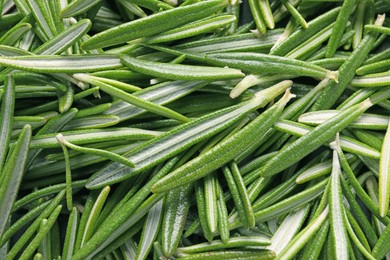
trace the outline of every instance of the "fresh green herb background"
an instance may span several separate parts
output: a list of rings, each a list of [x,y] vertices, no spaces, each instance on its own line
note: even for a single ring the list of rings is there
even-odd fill
[[[241,0],[0,0],[0,259],[161,259],[390,259],[390,19],[390,0]]]

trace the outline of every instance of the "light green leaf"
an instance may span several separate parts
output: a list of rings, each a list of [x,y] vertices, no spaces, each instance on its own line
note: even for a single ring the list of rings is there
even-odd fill
[[[2,96],[1,102],[0,115],[0,123],[1,121],[0,128],[0,174],[2,171],[3,167],[7,154],[8,150],[8,146],[10,141],[12,129],[15,100],[15,90],[14,81],[12,76],[8,76],[5,82],[4,87],[5,92]]]
[[[120,44],[136,39],[153,35],[179,26],[205,17],[221,9],[227,5],[227,1],[223,0],[210,0],[212,1],[201,2],[186,6],[182,6],[158,13],[126,23],[97,34],[92,37],[81,45],[82,48],[87,50],[104,47]]]
[[[88,10],[94,7],[102,2],[102,0],[75,0],[77,1],[73,1],[68,5],[61,11],[61,16],[64,17],[69,17],[74,16],[88,12]]]
[[[2,217],[0,220],[0,237],[3,235],[6,225],[8,222],[13,203],[16,199],[22,179],[29,149],[29,145],[31,137],[31,127],[27,124],[23,129],[9,158],[6,162],[3,170],[1,174],[0,197],[0,210]]]
[[[215,80],[235,78],[239,78],[245,76],[240,70],[227,68],[204,66],[187,65],[155,62],[144,60],[139,59],[128,56],[122,56],[122,61],[126,66],[135,71],[145,74],[168,79],[179,80]]]
[[[50,73],[81,73],[98,71],[123,67],[119,57],[114,55],[83,55],[61,56],[52,55],[48,56],[41,55],[43,56],[29,56],[7,57],[0,57],[0,65],[7,67],[33,72]]]
[[[389,206],[390,200],[390,122],[383,141],[381,153],[379,171],[379,190],[378,194],[379,212],[382,217],[385,217],[388,213]]]

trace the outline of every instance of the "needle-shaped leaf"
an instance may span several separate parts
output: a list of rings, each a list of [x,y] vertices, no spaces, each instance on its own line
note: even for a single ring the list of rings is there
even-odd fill
[[[389,121],[389,117],[384,115],[364,113],[349,125],[349,127],[357,128],[361,129],[382,130],[386,130]],[[298,118],[298,122],[310,125],[317,125],[321,124],[340,113],[342,111],[334,110],[322,110],[320,111],[310,112],[303,114]]]
[[[233,175],[231,169],[225,166],[222,170],[225,178],[227,182],[229,188],[230,194],[233,199],[234,204],[237,211],[237,213],[244,227],[244,228],[249,229],[249,227],[253,226],[254,222],[254,217],[253,210],[250,204],[249,202],[250,209],[250,213],[248,215],[247,212],[248,207],[244,207],[244,202],[242,197],[239,191],[239,187],[237,186],[240,185],[236,183]],[[249,201],[247,197],[247,201]]]
[[[122,90],[112,86],[111,85],[95,79],[94,77],[86,74],[74,74],[74,77],[78,79],[95,85],[99,87],[103,91],[107,93],[117,97],[129,103],[146,110],[154,113],[184,122],[188,122],[189,120],[188,118],[172,110],[157,104],[142,99],[134,95],[128,93]]]
[[[384,138],[382,147],[380,160],[379,177],[379,190],[378,194],[379,206],[379,212],[382,217],[386,216],[388,212],[390,200],[390,123],[389,125]]]
[[[79,218],[79,214],[76,208],[73,208],[70,215],[69,216],[67,228],[65,238],[64,246],[63,250],[62,259],[69,260],[70,260],[73,253],[76,236]]]
[[[332,24],[317,32],[319,33],[316,34],[308,39],[300,45],[295,48],[287,54],[286,53],[286,57],[298,59],[304,59],[305,55],[311,52],[319,47],[322,43],[328,39],[331,34]],[[311,62],[314,63],[314,61]]]
[[[100,156],[123,164],[129,167],[135,167],[134,163],[133,163],[126,158],[123,157],[112,152],[101,149],[83,147],[73,144],[66,140],[66,138],[61,134],[57,134],[56,138],[60,144],[79,152]]]
[[[355,34],[352,39],[352,45],[353,49],[356,49],[360,42],[363,36],[363,28],[365,21],[364,22],[365,19],[367,8],[370,8],[369,4],[370,5],[374,4],[372,2],[368,3],[369,2],[359,2],[355,5],[357,5],[355,17],[353,22],[352,27],[355,32]]]
[[[312,64],[317,65],[324,68],[329,69],[339,69],[344,62],[346,61],[346,57],[336,57],[332,58],[326,58],[318,60],[311,61]]]
[[[221,15],[214,17],[208,18],[197,21],[178,28],[173,29],[151,37],[146,38],[145,41],[150,44],[154,44],[182,39],[197,35],[203,33],[207,33],[222,28],[231,23],[236,21],[236,16],[232,15]]]
[[[228,212],[222,189],[218,180],[217,181],[217,194],[218,198],[217,198],[218,218],[218,230],[220,234],[221,240],[225,243],[229,242],[230,232],[228,226]]]
[[[129,260],[135,259],[136,255],[137,246],[135,242],[131,239],[129,239],[120,247],[121,251],[124,258],[124,259]],[[161,251],[161,256],[163,256],[162,252]],[[159,242],[154,242],[157,243]]]
[[[132,2],[131,2],[124,0],[120,0],[118,1],[123,7],[123,8],[127,9],[130,14],[135,14],[133,15],[143,18],[141,17],[146,17],[147,15],[143,9],[138,5],[137,5]]]
[[[59,175],[63,170],[64,161],[63,160],[63,156],[59,154],[52,154],[53,156],[49,156],[40,164],[36,163],[32,165],[26,176],[26,180],[36,180],[44,176],[43,169],[45,173],[45,176],[50,177],[48,176],[54,177]],[[77,170],[83,167],[96,165],[98,163],[103,162],[109,160],[101,156],[96,155],[75,153],[71,152],[73,156],[70,158],[70,166],[71,170]],[[122,154],[133,150],[143,143],[142,142],[130,142],[126,145],[120,145],[110,146],[105,143],[105,147],[101,147],[110,152],[117,154]],[[102,144],[98,144],[90,145],[93,146],[98,147]],[[77,154],[77,156],[74,156],[73,155]]]
[[[216,178],[214,174],[211,174],[204,177],[204,191],[206,215],[207,224],[209,229],[212,233],[215,233],[217,229],[218,221],[218,217],[217,198],[217,194],[215,182],[216,182]]]
[[[263,35],[257,37],[252,33],[246,33],[234,35],[225,36],[216,38],[206,39],[201,39],[196,41],[192,41],[187,43],[179,44],[175,46],[177,49],[182,50],[186,52],[197,53],[227,52],[228,51],[244,51],[265,52],[270,49],[282,32],[279,28],[274,30],[270,31]]]
[[[341,183],[343,191],[343,194],[347,199],[350,206],[350,212],[346,211],[349,221],[354,221],[359,226],[354,229],[360,233],[363,233],[361,240],[365,245],[367,249],[374,246],[378,238],[377,234],[371,224],[367,219],[362,209],[351,190],[351,188],[344,179],[342,176]],[[360,229],[361,226],[361,231]]]
[[[210,251],[214,251],[224,249],[235,248],[255,246],[263,246],[268,245],[271,243],[270,239],[264,236],[243,236],[241,237],[235,237],[230,239],[229,242],[225,243],[220,240],[215,240],[210,243],[202,243],[189,246],[185,247],[180,247],[176,250],[178,254],[191,254]]]
[[[12,130],[13,118],[15,102],[15,90],[14,81],[12,76],[8,76],[5,82],[4,87],[4,94],[2,95],[0,111],[0,123],[1,121],[0,128],[0,174],[2,171],[3,167],[7,154]]]
[[[323,224],[317,232],[315,236],[307,243],[305,248],[303,250],[302,259],[306,260],[311,259],[317,259],[320,255],[321,252],[324,247],[325,241],[328,235],[329,227],[329,219],[326,219]]]
[[[43,56],[30,56],[8,57],[0,57],[0,65],[12,68],[33,72],[50,73],[54,73],[58,72],[62,73],[79,73],[92,72],[110,69],[119,68],[123,66],[118,56],[114,55],[84,55],[62,56],[51,55],[47,56],[41,55]]]
[[[258,198],[256,197],[259,195],[257,189],[261,190],[267,187],[273,179],[258,178],[258,171],[255,171],[256,175],[254,176],[258,179],[250,185],[249,189],[251,197],[250,198],[253,203],[253,207],[255,211],[262,209],[269,206],[278,201],[291,192],[297,186],[294,180],[295,175],[293,175],[291,179],[285,182],[278,185]]]
[[[373,131],[361,130],[354,130],[353,133],[358,139],[364,143],[368,144],[370,146],[379,151],[381,150],[383,141],[383,136],[385,135],[378,135],[374,132]]]
[[[356,192],[356,193],[361,200],[368,209],[379,219],[384,223],[389,223],[389,219],[387,217],[383,218],[379,213],[379,209],[378,204],[373,201],[366,192],[361,185],[359,181],[356,177],[348,162],[345,157],[344,153],[337,147],[336,146],[337,151],[338,151],[340,163],[343,169],[343,170],[347,175],[351,185]],[[360,160],[365,161],[361,159],[365,157],[361,157],[360,156]]]
[[[367,172],[363,177],[367,177],[365,178],[361,178],[361,184],[364,180],[364,184],[366,185],[368,195],[377,206],[378,202],[378,195],[377,197],[378,186],[377,179],[369,172]],[[386,225],[388,225],[389,221],[384,221],[379,217],[378,217],[374,219],[375,221],[375,230],[379,236],[380,238],[383,234],[384,236],[384,232],[386,229]],[[378,238],[375,242],[376,245],[382,244],[383,247],[383,239],[381,243],[380,241],[379,243]],[[389,251],[388,250],[388,249],[382,248],[381,250]],[[374,248],[376,247],[374,244]],[[379,214],[376,215],[379,216]]]
[[[265,23],[269,29],[274,29],[275,25],[275,23],[272,11],[268,0],[259,0],[258,2],[260,10],[261,13]]]
[[[326,121],[292,143],[284,149],[283,149],[262,168],[262,176],[271,176],[278,173],[294,164],[335,136],[335,134],[345,128],[350,123],[353,121],[372,105],[371,100],[366,100],[345,110],[336,116]]]
[[[49,196],[50,198],[53,195],[65,190],[65,186],[64,182],[63,184],[59,184],[50,186],[42,189],[40,189],[25,196],[15,202],[12,210],[14,212],[31,203],[37,200],[38,199]],[[85,185],[85,180],[81,180],[83,181],[74,181],[71,186],[75,189],[79,189]]]
[[[256,74],[260,73],[283,74],[304,76],[308,76],[318,78],[328,78],[338,81],[338,73],[336,72],[330,71],[316,65],[307,62],[289,58],[266,54],[243,52],[230,52],[228,53],[214,53],[206,55],[206,60],[212,63],[222,66],[227,66]]]
[[[289,0],[282,0],[282,2],[283,4],[290,13],[294,18],[303,28],[307,29],[309,25],[307,23],[301,13],[295,8],[293,4],[291,4]]]
[[[163,202],[162,200],[151,208],[144,225],[139,245],[138,244],[137,253],[134,259],[141,260],[146,259],[153,245],[153,242],[156,238],[160,230],[163,214]]]
[[[47,256],[50,260],[52,257],[52,238],[50,230],[43,238],[39,245],[38,250],[37,248],[38,253],[36,254],[40,254],[43,256]],[[47,223],[47,221],[48,220],[44,219],[41,224],[40,230],[39,230],[40,232]],[[53,226],[54,228],[54,225]]]
[[[336,149],[333,152],[332,170],[330,182],[331,181],[329,196],[330,214],[330,228],[332,236],[332,246],[334,249],[338,259],[349,259],[348,238],[346,226],[346,221],[344,213],[343,197],[342,194],[340,182],[341,169],[339,160],[338,155]],[[338,135],[336,138],[335,145],[339,146]]]
[[[75,118],[73,119],[65,126],[63,128],[64,131],[72,129],[76,130],[91,129],[96,129],[105,128],[116,125],[119,123],[119,119],[117,116],[111,115],[91,115],[93,116],[88,116],[80,118]]]
[[[389,243],[388,242],[390,238],[390,224],[387,224],[386,228],[385,229],[379,238],[372,251],[372,255],[376,258],[374,259],[383,259],[390,249]]]
[[[97,227],[96,224],[97,224],[97,220],[106,200],[108,195],[110,191],[110,187],[106,185],[106,187],[102,189],[99,195],[96,199],[95,203],[94,203],[92,208],[87,219],[85,227],[82,235],[81,242],[81,246],[89,240],[92,236]]]
[[[141,99],[149,101],[161,105],[169,103],[205,86],[208,83],[204,81],[174,81],[172,82],[166,82],[138,91],[133,94]],[[146,112],[146,110],[140,108],[130,104],[124,101],[118,101],[113,104],[111,108],[104,112],[104,114],[112,114],[117,115],[120,119],[122,121],[138,116]]]
[[[23,14],[22,16],[21,12],[14,12],[7,14],[3,14],[2,17],[0,24],[1,26],[8,27],[14,25],[18,22],[23,18]]]
[[[180,64],[163,63],[144,60],[139,59],[128,56],[122,56],[121,60],[126,66],[135,71],[148,75],[170,79],[179,80],[215,80],[235,78],[239,78],[245,75],[239,70],[235,69],[205,66],[186,65]]]
[[[97,105],[93,107],[83,109],[77,112],[75,118],[80,118],[87,117],[92,115],[96,115],[100,114],[104,112],[108,109],[112,107],[112,103],[105,103],[103,104]]]
[[[353,218],[349,212],[344,211],[345,217],[343,218],[347,219],[346,224],[347,230],[352,242],[354,243],[359,250],[366,258],[371,260],[375,260],[370,251],[370,250],[369,246],[367,242],[364,238],[360,236],[359,238],[357,234],[356,234],[358,230],[362,233],[363,233],[357,225],[358,224],[353,222]],[[363,235],[365,234],[360,234]]]
[[[13,129],[19,129],[23,127],[24,125],[29,124],[33,127],[31,128],[36,128],[45,124],[47,120],[47,118],[45,117],[35,116],[37,117],[31,116],[21,117],[15,116],[14,120]]]
[[[195,189],[196,202],[197,206],[197,210],[199,222],[200,227],[203,233],[205,238],[209,241],[212,241],[214,236],[212,232],[210,231],[209,226],[207,222],[206,211],[205,195],[203,182],[204,181],[200,180],[194,183]],[[186,233],[189,232],[189,228],[184,235],[185,236],[189,235]]]
[[[263,222],[269,220],[274,219],[286,213],[308,204],[309,202],[313,200],[319,196],[323,193],[328,181],[327,179],[326,179],[298,193],[268,207],[264,209],[260,210],[255,213],[256,222]],[[229,226],[232,229],[238,227],[242,225],[239,221],[235,220],[235,221],[231,222]]]
[[[89,219],[94,217],[90,214],[96,202],[99,195],[103,190],[103,189],[100,190],[96,190],[89,193],[84,204],[83,211],[81,215],[80,221],[78,225],[75,243],[74,247],[74,251],[76,252],[81,248],[82,242],[86,228]],[[109,193],[109,189],[107,185],[106,187],[107,189],[105,193],[102,194],[107,194],[107,190]],[[103,195],[103,200],[105,196],[106,195]]]
[[[289,213],[283,221],[279,226],[277,230],[273,235],[271,239],[271,245],[267,247],[278,255],[289,245],[291,241],[296,235],[296,234],[302,226],[309,212],[309,205],[302,208]]]
[[[252,16],[255,22],[257,29],[260,33],[266,33],[267,29],[264,19],[260,11],[259,2],[260,1],[252,0],[248,0],[249,5],[251,10]]]
[[[67,84],[66,91],[58,94],[59,107],[58,110],[61,113],[63,113],[69,110],[72,106],[74,99],[74,91],[73,87],[69,84]]]
[[[233,159],[248,148],[253,141],[253,139],[263,135],[269,130],[280,116],[282,110],[286,104],[293,96],[288,90],[286,94],[274,105],[265,112],[260,115],[254,120],[239,131],[229,136],[209,150],[175,170],[163,178],[152,187],[152,191],[158,193],[165,192],[189,183],[202,177],[217,169]]]
[[[60,54],[79,40],[87,33],[90,28],[92,24],[90,20],[84,19],[78,22],[62,32],[53,38],[49,40],[34,50],[34,54],[45,55],[53,55]]]
[[[373,74],[374,73],[384,72],[390,69],[390,59],[385,59],[387,60],[383,60],[376,62],[367,64],[363,66],[362,66],[356,70],[356,73],[359,75]]]
[[[55,31],[56,29],[57,34],[63,31],[65,28],[67,26],[67,22],[65,22],[62,20],[59,13],[62,8],[62,4],[61,1],[48,1],[46,0],[46,4],[49,11],[48,12],[51,18],[51,21],[54,25]],[[66,25],[65,27],[65,23],[66,23]]]
[[[236,163],[232,162],[230,165],[231,178],[233,179],[233,182],[228,180],[228,172],[224,171],[225,177],[228,181],[229,188],[233,197],[237,209],[243,224],[245,228],[253,228],[255,224],[255,220],[254,213],[249,196],[248,192],[238,167]],[[235,188],[237,192],[233,192]]]
[[[118,26],[97,34],[92,37],[81,45],[82,48],[87,50],[121,44],[138,38],[147,37],[179,26],[205,17],[221,9],[227,5],[227,1],[223,0],[210,0],[212,1],[201,2],[194,4],[175,8],[132,21]]]
[[[133,3],[138,6],[146,8],[155,12],[161,11],[161,9],[166,10],[172,9],[173,7],[168,3],[172,2],[173,1],[152,0],[131,0],[131,3]],[[127,0],[121,0],[123,2]],[[173,0],[174,3],[176,1],[174,0]]]
[[[356,0],[346,0],[341,7],[340,11],[338,15],[329,40],[326,51],[326,56],[327,58],[332,57],[335,53],[340,41],[343,34],[348,21],[349,16],[350,16],[354,9],[354,6],[356,2]]]
[[[390,58],[390,50],[387,49],[382,52],[374,54],[374,55],[366,59],[366,61],[362,64],[368,64],[380,61],[386,59]]]
[[[368,31],[371,31],[384,34],[389,35],[390,35],[390,28],[388,27],[374,25],[368,24],[364,26],[364,29]]]
[[[360,87],[384,87],[390,85],[390,75],[389,71],[386,72],[370,74],[363,76],[359,77],[355,77],[351,82],[352,87],[353,86]]]
[[[326,220],[327,217],[329,213],[329,208],[327,207],[317,218],[312,221],[296,236],[294,238],[280,254],[278,254],[276,259],[288,259],[294,256],[299,250],[303,248],[303,247],[309,240],[315,236],[317,231],[319,230]]]
[[[325,13],[308,22],[308,29],[303,28],[299,28],[286,39],[274,48],[272,50],[269,54],[282,56],[285,55],[293,49],[298,46],[303,42],[311,37],[330,24],[334,22],[340,10],[340,7],[336,7]]]
[[[57,33],[57,31],[54,23],[49,12],[49,8],[46,1],[39,1],[27,0],[24,2],[27,2],[29,8],[37,23],[42,31],[41,32],[43,39],[40,39],[45,41],[54,37]]]
[[[31,24],[27,23],[19,23],[10,30],[7,31],[0,39],[0,44],[7,45],[13,45],[28,31],[32,29]]]
[[[164,253],[166,257],[172,256],[176,250],[179,244],[183,231],[190,205],[190,195],[192,191],[192,185],[188,185],[182,188],[170,191],[167,195],[165,201],[164,217],[163,218],[161,232],[162,230],[162,248]]]
[[[331,173],[332,169],[332,160],[328,160],[323,162],[316,164],[301,172],[299,176],[296,179],[296,183],[301,184],[314,179]],[[351,155],[353,154],[346,154],[346,157],[349,162],[354,162],[357,158],[358,157]]]
[[[187,255],[182,257],[177,258],[177,259],[182,260],[200,260],[208,258],[211,259],[222,259],[226,260],[245,259],[250,259],[265,260],[274,259],[276,254],[272,251],[252,249],[245,250],[241,249],[243,250],[228,250],[205,252]]]
[[[71,211],[73,207],[72,187],[71,185],[72,181],[71,169],[69,155],[68,150],[66,146],[62,141],[61,138],[64,139],[64,137],[60,134],[59,133],[60,136],[57,135],[56,138],[57,140],[60,144],[63,151],[65,162],[65,169],[66,189],[66,202],[68,210]]]
[[[141,88],[133,85],[116,80],[102,77],[95,76],[89,75],[87,76],[93,79],[100,81],[118,88],[125,91],[130,92],[143,90]]]
[[[101,0],[75,0],[77,1],[73,1],[68,5],[61,11],[61,16],[66,18],[67,17],[75,16],[81,14],[88,12],[88,10],[101,3],[103,1]]]
[[[107,141],[122,140],[145,140],[150,139],[160,134],[160,132],[131,128],[111,128],[109,129],[102,129],[98,130],[94,129],[89,130],[69,131],[65,132],[64,130],[62,133],[69,142],[80,145],[84,144]],[[60,147],[56,139],[56,132],[51,134],[47,134],[36,136],[31,140],[30,148],[47,148]]]
[[[29,145],[31,137],[31,125],[26,125],[23,129],[14,148],[12,149],[12,153],[6,161],[5,165],[2,171],[1,179],[0,192],[0,212],[2,213],[2,217],[0,220],[0,237],[3,235],[6,225],[9,219],[13,203],[16,199],[22,179],[29,149]]]
[[[0,52],[1,56],[18,56],[27,55],[31,53],[21,49],[11,46],[5,45],[0,45]]]
[[[379,151],[364,143],[358,141],[358,140],[344,136],[340,136],[340,146],[344,151],[358,155],[368,156],[367,157],[379,159],[380,155]],[[302,136],[307,134],[315,128],[298,123],[286,120],[279,120],[275,125],[275,129],[297,136]],[[326,141],[323,145],[329,145]]]

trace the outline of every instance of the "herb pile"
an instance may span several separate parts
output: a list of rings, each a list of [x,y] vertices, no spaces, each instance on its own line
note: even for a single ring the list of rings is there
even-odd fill
[[[390,258],[390,119],[390,19],[390,0],[356,0],[334,1],[306,0],[250,0],[241,2],[232,0],[0,0],[0,259],[350,259],[375,259]]]

